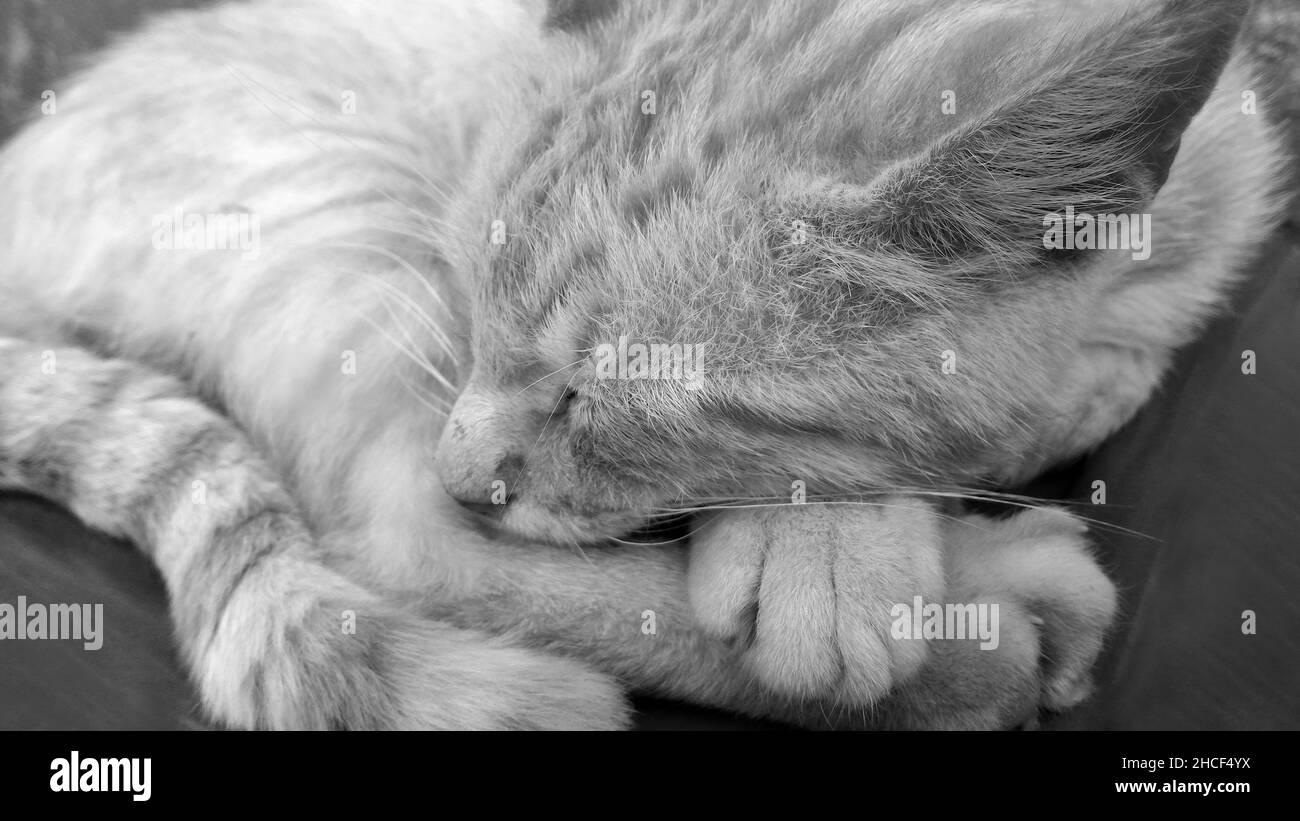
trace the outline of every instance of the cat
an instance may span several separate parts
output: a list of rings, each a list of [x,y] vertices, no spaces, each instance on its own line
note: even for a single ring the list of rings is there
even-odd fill
[[[167,583],[180,651],[213,721],[238,728],[614,728],[628,726],[627,688],[810,726],[945,728],[1014,727],[1088,697],[1091,666],[1117,613],[1113,586],[1091,556],[1080,518],[1048,507],[996,519],[960,509],[961,489],[1015,482],[1094,446],[1134,414],[1277,220],[1282,150],[1270,125],[1240,105],[1256,78],[1233,43],[1246,4],[1228,0],[1039,4],[1014,0],[597,3],[263,0],[164,15],[116,45],[54,94],[58,105],[0,151],[0,486],[41,494],[149,553]],[[1091,214],[1150,214],[1152,256],[1045,248],[1045,217],[1069,207]],[[972,640],[904,641],[893,634],[894,605],[915,601],[1000,605],[997,649]],[[623,339],[703,349],[699,380],[596,378],[591,351]],[[689,536],[666,544],[624,538],[663,516],[691,514]]]

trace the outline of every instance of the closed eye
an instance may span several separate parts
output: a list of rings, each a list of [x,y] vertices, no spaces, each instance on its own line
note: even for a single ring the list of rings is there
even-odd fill
[[[555,408],[554,415],[559,416],[567,414],[572,404],[578,397],[578,393],[576,389],[572,388],[568,388],[561,397]]]

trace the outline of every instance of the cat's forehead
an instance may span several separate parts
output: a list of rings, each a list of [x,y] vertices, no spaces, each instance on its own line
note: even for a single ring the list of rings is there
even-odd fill
[[[764,150],[787,158],[814,161],[821,156],[838,165],[854,158],[882,163],[910,152],[1010,96],[1041,73],[1076,53],[1092,34],[1106,29],[1130,2],[1043,3],[1039,0],[826,0],[803,2],[723,1],[637,4],[572,76],[581,120],[558,118],[589,141],[617,142],[621,151],[609,156],[635,163],[646,154],[696,143],[707,160],[729,150]],[[601,125],[597,133],[585,131],[583,123]]]
[[[632,323],[663,333],[696,319],[716,331],[720,299],[736,317],[760,311],[767,271],[744,268],[747,260],[762,258],[770,238],[762,236],[773,187],[826,176],[838,183],[864,185],[893,161],[912,154],[1023,88],[1047,67],[1080,49],[1081,33],[1105,24],[1123,4],[945,0],[817,0],[805,3],[719,1],[634,4],[549,80],[512,133],[509,152],[497,159],[491,205],[500,230],[483,261],[501,329],[531,335],[576,309],[622,327]],[[640,292],[652,278],[654,300]]]
[[[495,206],[512,219],[567,219],[586,206],[619,209],[634,223],[661,201],[675,195],[692,195],[701,177],[730,173],[735,195],[785,169],[834,173],[840,182],[863,184],[890,163],[915,152],[1003,101],[1081,48],[1088,32],[1105,26],[1126,4],[1113,2],[1043,3],[1030,0],[815,0],[800,2],[713,1],[630,4],[595,39],[567,52],[511,128],[513,142],[496,170]]]

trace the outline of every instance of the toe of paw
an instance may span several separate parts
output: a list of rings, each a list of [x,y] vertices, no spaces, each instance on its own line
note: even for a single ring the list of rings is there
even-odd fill
[[[1042,696],[1042,706],[1052,711],[1062,711],[1076,706],[1086,700],[1092,693],[1094,688],[1092,676],[1086,671],[1079,675],[1050,678],[1044,682]]]
[[[827,694],[835,688],[841,676],[841,667],[832,649],[823,642],[791,643],[774,642],[760,637],[748,653],[746,661],[758,679],[768,688],[777,693],[794,698],[816,698]]]

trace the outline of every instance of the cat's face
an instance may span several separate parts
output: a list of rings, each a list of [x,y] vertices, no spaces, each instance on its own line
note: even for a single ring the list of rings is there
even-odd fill
[[[1132,56],[1149,52],[1150,19],[1110,44],[1114,53],[1078,58],[1070,46],[989,58],[990,45],[1024,42],[1025,12],[1002,4],[965,13],[965,29],[926,4],[719,4],[659,23],[629,15],[621,24],[640,35],[604,34],[618,45],[586,54],[548,81],[478,168],[456,214],[463,229],[451,238],[455,264],[475,282],[472,373],[439,443],[439,475],[457,499],[483,505],[508,530],[566,543],[618,536],[670,508],[739,497],[763,502],[973,480],[1026,453],[1034,444],[1033,423],[1063,379],[1096,292],[1122,267],[1113,253],[1075,254],[1043,249],[1043,216],[1069,205],[1093,214],[1138,211],[1150,203],[1174,154],[1150,155],[1171,128],[1181,129],[1200,102],[1157,108],[1171,84],[1133,79]],[[1149,133],[1116,126],[1149,117]]]

